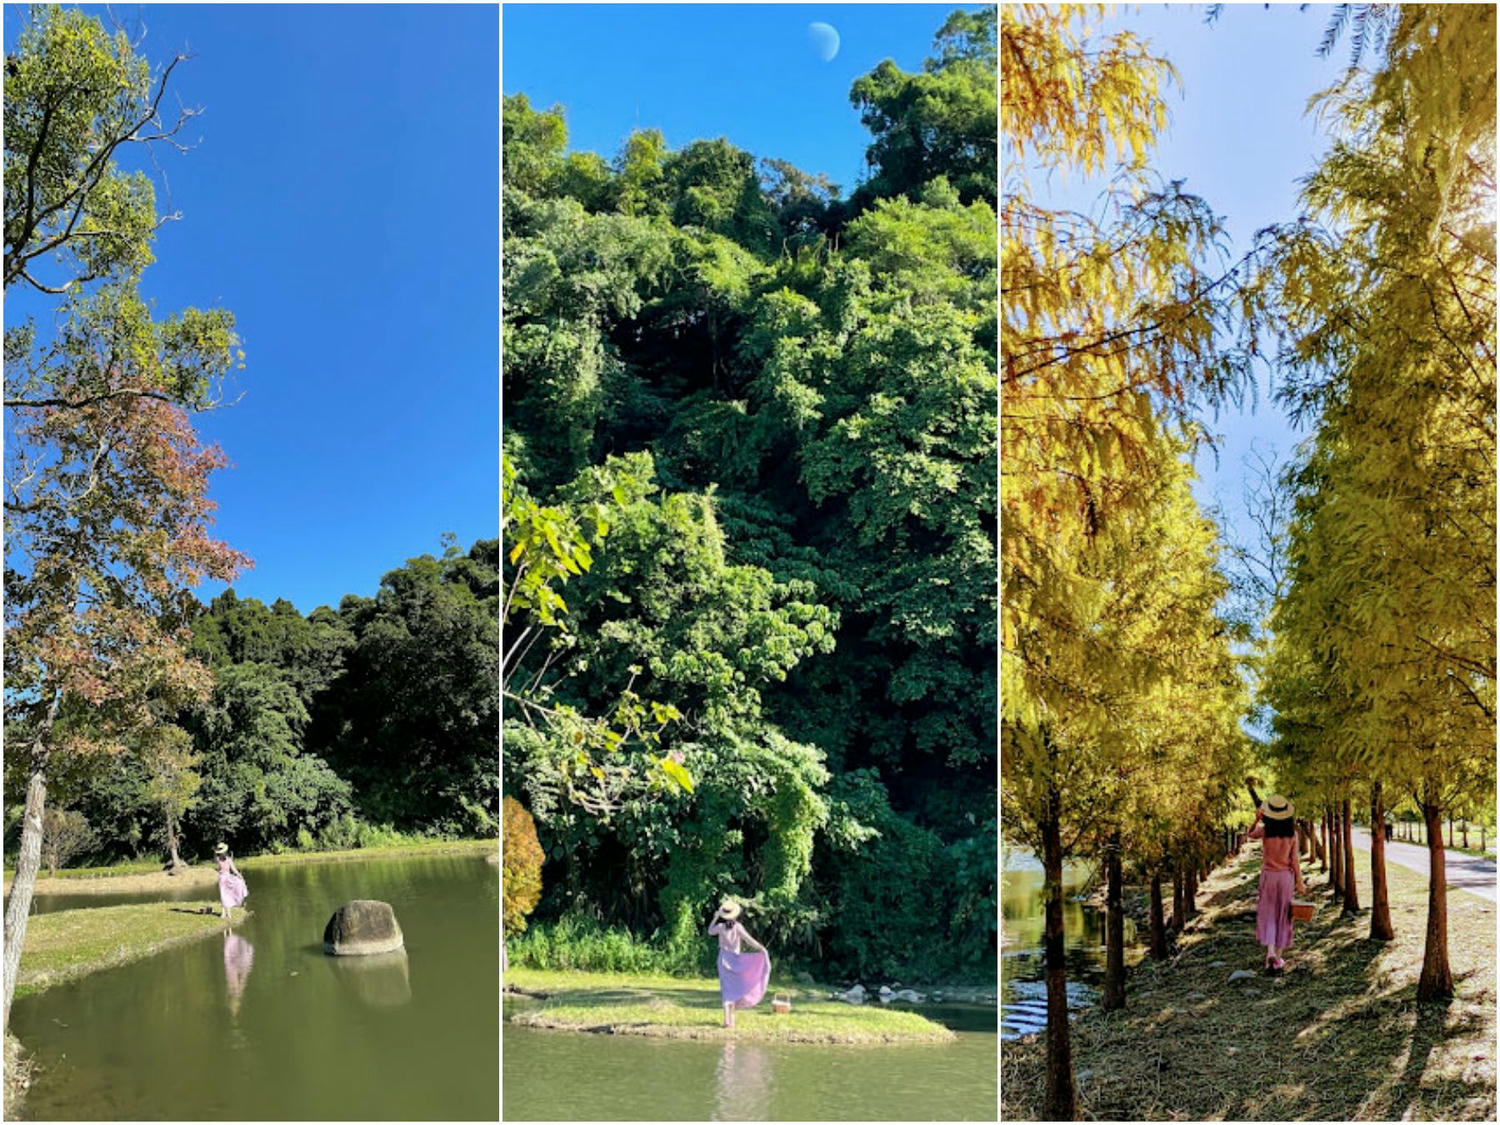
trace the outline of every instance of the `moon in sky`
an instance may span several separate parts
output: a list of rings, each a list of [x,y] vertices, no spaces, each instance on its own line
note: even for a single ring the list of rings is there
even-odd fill
[[[808,35],[822,61],[829,62],[837,55],[840,45],[840,36],[836,29],[830,24],[823,22],[813,22],[808,25]]]

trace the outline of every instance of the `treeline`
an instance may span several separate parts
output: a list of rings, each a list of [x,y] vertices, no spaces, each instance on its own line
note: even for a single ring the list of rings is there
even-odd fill
[[[537,111],[519,94],[504,109],[505,699],[504,789],[531,810],[547,857],[538,920],[596,917],[691,962],[713,903],[731,893],[748,900],[750,927],[785,958],[846,974],[991,974],[996,941],[995,642],[995,15],[991,10],[950,16],[923,71],[907,74],[888,61],[855,83],[851,97],[872,133],[869,178],[846,199],[825,179],[712,139],[669,150],[658,131],[633,132],[614,161],[567,150],[563,110]]]
[[[1129,32],[1103,39],[1082,12],[1028,5],[1002,12],[1004,136],[1017,163],[1002,203],[1002,800],[1007,834],[1037,852],[1047,872],[1047,1118],[1077,1116],[1066,1003],[1061,869],[1070,854],[1098,860],[1108,879],[1106,1009],[1125,1005],[1120,886],[1131,875],[1151,885],[1151,956],[1167,957],[1162,880],[1173,877],[1175,923],[1194,913],[1194,880],[1237,845],[1247,773],[1268,768],[1299,808],[1305,849],[1320,818],[1337,895],[1356,910],[1350,804],[1368,802],[1374,829],[1372,938],[1390,938],[1379,833],[1383,804],[1412,794],[1434,830],[1443,811],[1494,789],[1494,9],[1356,6],[1330,22],[1325,51],[1352,18],[1354,55],[1344,82],[1323,96],[1334,145],[1305,185],[1301,220],[1262,231],[1244,258],[1230,262],[1218,249],[1224,232],[1209,206],[1148,167],[1170,68]],[[1279,405],[1319,427],[1276,495],[1290,522],[1252,511],[1266,528],[1254,579],[1231,583],[1220,533],[1192,501],[1187,458],[1203,433],[1198,418],[1249,388],[1253,362],[1269,365]],[[1421,999],[1450,995],[1440,837],[1436,832]],[[1113,173],[1102,205],[1089,214],[1043,206],[1033,186],[1046,175]],[[1252,741],[1240,723],[1264,718],[1269,742]],[[1259,610],[1263,621],[1238,613],[1232,585]]]
[[[478,540],[466,554],[453,544],[439,557],[421,555],[383,576],[375,597],[344,596],[337,609],[320,607],[304,617],[284,598],[268,606],[228,590],[192,613],[189,655],[212,670],[212,688],[204,699],[176,709],[163,699],[153,700],[157,721],[133,734],[130,744],[71,759],[54,779],[45,846],[94,862],[164,853],[203,858],[220,839],[240,853],[297,848],[355,847],[411,836],[485,836],[498,831],[498,781],[495,739],[498,726],[498,541]]]

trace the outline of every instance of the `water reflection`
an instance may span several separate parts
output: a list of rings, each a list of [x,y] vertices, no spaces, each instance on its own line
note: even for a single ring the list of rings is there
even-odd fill
[[[716,1066],[715,1105],[713,1120],[769,1120],[771,1057],[766,1047],[729,1041],[724,1044]]]
[[[224,936],[223,958],[228,1000],[231,1016],[237,1019],[245,987],[253,965],[254,953],[253,945],[238,934],[226,930]]]
[[[387,953],[353,956],[331,956],[327,958],[340,981],[354,992],[362,1002],[371,1007],[382,1008],[396,1007],[408,1003],[412,999],[407,952],[404,948]]]

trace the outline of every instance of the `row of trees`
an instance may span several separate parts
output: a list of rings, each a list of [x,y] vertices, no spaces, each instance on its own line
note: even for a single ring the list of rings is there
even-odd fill
[[[995,949],[995,278],[995,13],[956,12],[943,26],[924,70],[910,74],[887,62],[855,84],[851,96],[872,133],[870,178],[847,199],[824,179],[711,139],[670,150],[655,130],[632,133],[613,162],[567,150],[562,111],[537,112],[521,94],[506,99],[504,119],[505,654],[504,788],[529,806],[548,857],[540,919],[578,910],[688,950],[712,901],[731,892],[748,898],[761,932],[788,952],[850,975],[988,973]]]
[[[1002,802],[1006,835],[1040,856],[1045,871],[1048,1083],[1045,1112],[1056,1121],[1076,1116],[1067,1016],[1061,870],[1068,856],[1099,857],[1107,873],[1108,952],[1104,1007],[1124,1006],[1121,885],[1127,866],[1151,884],[1152,953],[1167,956],[1162,880],[1171,873],[1176,925],[1192,912],[1198,875],[1225,852],[1224,825],[1241,793],[1249,742],[1239,727],[1247,692],[1230,644],[1239,633],[1216,612],[1228,586],[1218,567],[1218,531],[1192,497],[1190,456],[1200,438],[1193,407],[1234,392],[1243,376],[1242,357],[1221,350],[1215,336],[1228,320],[1216,252],[1221,232],[1205,202],[1154,180],[1144,163],[1165,112],[1161,94],[1171,69],[1125,32],[1097,46],[1082,13],[1040,5],[1002,9],[1002,123],[1012,162],[1001,207],[1003,344],[1001,434],[1002,482]],[[1096,214],[1045,207],[1032,184],[1043,177],[1098,174],[1112,161],[1118,168]]]
[[[1414,796],[1428,822],[1434,848],[1421,998],[1450,995],[1439,817],[1494,787],[1494,10],[1409,5],[1355,9],[1355,53],[1347,79],[1322,102],[1335,127],[1334,148],[1307,183],[1302,221],[1262,231],[1245,259],[1213,258],[1221,233],[1203,202],[1155,182],[1144,167],[1171,69],[1128,33],[1092,40],[1083,13],[1038,6],[1005,8],[1001,20],[1004,137],[1015,159],[1001,207],[1004,362],[1002,378],[1002,793],[1006,833],[1042,856],[1048,882],[1048,1117],[1075,1116],[1062,960],[1061,862],[1070,853],[1101,859],[1108,878],[1110,915],[1117,919],[1122,862],[1132,860],[1153,886],[1163,861],[1196,870],[1195,826],[1233,822],[1240,777],[1259,760],[1306,812],[1322,813],[1322,851],[1347,910],[1358,910],[1350,829],[1354,801],[1369,801],[1375,827],[1386,805]],[[1234,612],[1216,538],[1184,487],[1198,410],[1235,396],[1260,358],[1277,374],[1277,397],[1297,421],[1318,423],[1274,509],[1261,509],[1267,546],[1255,577],[1264,623]],[[1036,203],[1031,176],[1099,173],[1115,168],[1097,215],[1050,209]],[[1104,1006],[1123,1004],[1119,926],[1112,921]],[[1391,937],[1377,827],[1372,937]],[[1270,723],[1270,742],[1252,747],[1239,722],[1250,716],[1247,677]],[[1163,953],[1160,892],[1153,893],[1152,953]],[[1332,23],[1323,49],[1334,45],[1348,11]]]
[[[1287,581],[1273,608],[1262,693],[1275,715],[1271,750],[1287,786],[1334,813],[1331,819],[1346,838],[1353,803],[1367,805],[1373,831],[1371,938],[1392,938],[1379,827],[1386,808],[1411,799],[1427,824],[1431,870],[1420,1000],[1453,995],[1447,953],[1442,818],[1492,800],[1495,772],[1495,11],[1484,8],[1411,5],[1363,14],[1366,39],[1384,48],[1374,73],[1355,70],[1322,100],[1335,143],[1303,189],[1307,219],[1268,233],[1257,281],[1268,291],[1285,403],[1317,428],[1284,480],[1294,503],[1284,540]],[[1359,908],[1348,844],[1334,851],[1337,890],[1348,912]]]

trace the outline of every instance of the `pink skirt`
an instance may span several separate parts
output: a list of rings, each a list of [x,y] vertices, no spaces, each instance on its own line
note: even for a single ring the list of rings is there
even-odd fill
[[[1290,915],[1290,910],[1296,881],[1290,871],[1262,871],[1260,876],[1258,894],[1256,932],[1256,939],[1259,944],[1281,948],[1290,947],[1293,941],[1293,926]]]
[[[770,966],[768,955],[760,951],[737,953],[721,949],[718,960],[718,974],[721,986],[721,1002],[726,1005],[732,1003],[738,1008],[749,1008],[759,1003],[763,997],[769,982]]]
[[[226,871],[219,874],[219,891],[222,906],[226,909],[241,905],[248,896],[247,886],[243,878],[230,872]]]

